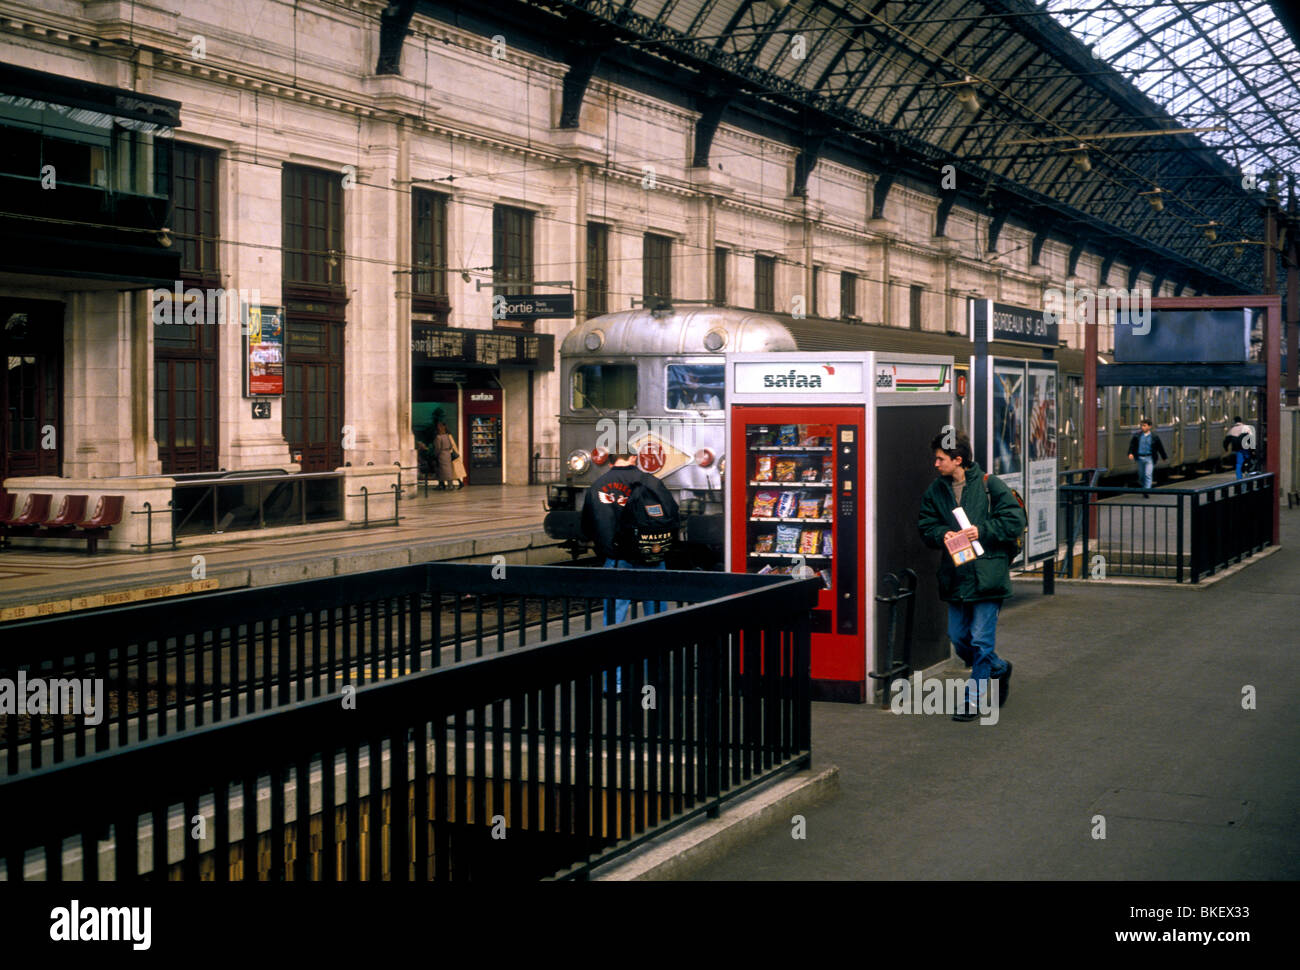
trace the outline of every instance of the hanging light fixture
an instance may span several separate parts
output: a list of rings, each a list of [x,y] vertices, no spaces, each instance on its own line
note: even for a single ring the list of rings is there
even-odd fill
[[[1086,146],[1081,143],[1076,147],[1063,149],[1063,152],[1069,155],[1072,166],[1083,173],[1087,173],[1091,171],[1092,167]]]
[[[1163,210],[1164,206],[1162,195],[1164,191],[1158,187],[1153,190],[1144,192],[1138,194],[1146,198],[1152,209],[1158,212]]]
[[[975,115],[981,110],[982,106],[976,91],[976,80],[968,74],[961,81],[949,82],[940,85],[941,87],[954,89],[955,99],[968,114]]]
[[[1213,243],[1217,238],[1217,228],[1219,224],[1214,220],[1204,224],[1200,224],[1195,227],[1201,229],[1206,240]]]

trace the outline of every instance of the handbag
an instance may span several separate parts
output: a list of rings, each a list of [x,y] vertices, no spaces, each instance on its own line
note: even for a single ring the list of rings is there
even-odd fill
[[[450,456],[452,461],[458,460],[460,456],[458,452],[453,449]]]

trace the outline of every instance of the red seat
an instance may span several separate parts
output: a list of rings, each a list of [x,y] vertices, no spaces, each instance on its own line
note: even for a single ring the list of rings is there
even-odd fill
[[[93,529],[108,528],[121,522],[125,497],[107,495],[100,497],[90,518],[76,523],[77,527],[83,529]]]
[[[15,494],[7,492],[0,492],[0,524],[6,522],[14,513],[16,498]]]
[[[107,536],[112,527],[120,523],[123,516],[124,496],[103,495],[99,499],[90,518],[77,523],[75,528],[61,535],[79,538],[86,538],[88,542],[88,554],[96,553],[98,540]]]
[[[29,534],[49,517],[49,512],[52,495],[43,493],[32,493],[27,496],[18,514],[12,514],[12,504],[8,514],[0,518],[0,541],[6,544],[9,536],[14,535]]]
[[[20,513],[7,519],[5,523],[9,527],[38,525],[44,522],[49,516],[52,495],[45,493],[31,493],[27,498]]]
[[[88,495],[69,495],[64,498],[60,513],[44,523],[44,529],[57,529],[74,527],[85,518],[86,507],[88,503]]]

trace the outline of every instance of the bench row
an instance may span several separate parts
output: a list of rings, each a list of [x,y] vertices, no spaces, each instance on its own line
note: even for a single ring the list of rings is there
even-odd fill
[[[47,493],[29,494],[20,511],[15,514],[16,496],[4,492],[0,497],[0,544],[7,544],[9,536],[28,536],[40,538],[61,538],[86,539],[88,555],[96,553],[99,539],[107,537],[113,526],[121,522],[125,496],[117,495],[101,495],[93,512],[88,518],[85,513],[90,498],[85,495],[67,495],[58,514],[51,516],[52,495]]]

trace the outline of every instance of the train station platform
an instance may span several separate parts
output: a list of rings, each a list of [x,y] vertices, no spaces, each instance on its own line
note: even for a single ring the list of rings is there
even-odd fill
[[[839,794],[805,810],[806,839],[793,838],[790,814],[741,848],[732,849],[691,874],[698,880],[1290,880],[1300,878],[1300,759],[1300,664],[1295,663],[1295,605],[1300,588],[1300,513],[1281,511],[1282,545],[1276,554],[1210,587],[1060,585],[1050,598],[1021,583],[1004,608],[997,634],[997,653],[1014,663],[1012,690],[996,724],[953,722],[948,715],[908,715],[872,707],[813,704],[813,772],[833,764],[839,768]],[[953,661],[927,671],[926,677],[966,677],[966,669]]]
[[[531,565],[570,562],[570,555],[545,535],[542,527],[546,486],[471,486],[453,491],[433,491],[402,502],[400,524],[363,528],[325,522],[319,530],[292,536],[264,537],[250,530],[245,541],[204,542],[201,538],[186,538],[178,548],[144,553],[102,553],[92,556],[81,552],[14,547],[0,550],[0,621],[225,589],[266,585],[434,561],[489,561],[492,555],[503,554],[510,563]],[[193,557],[203,556],[201,571]]]

